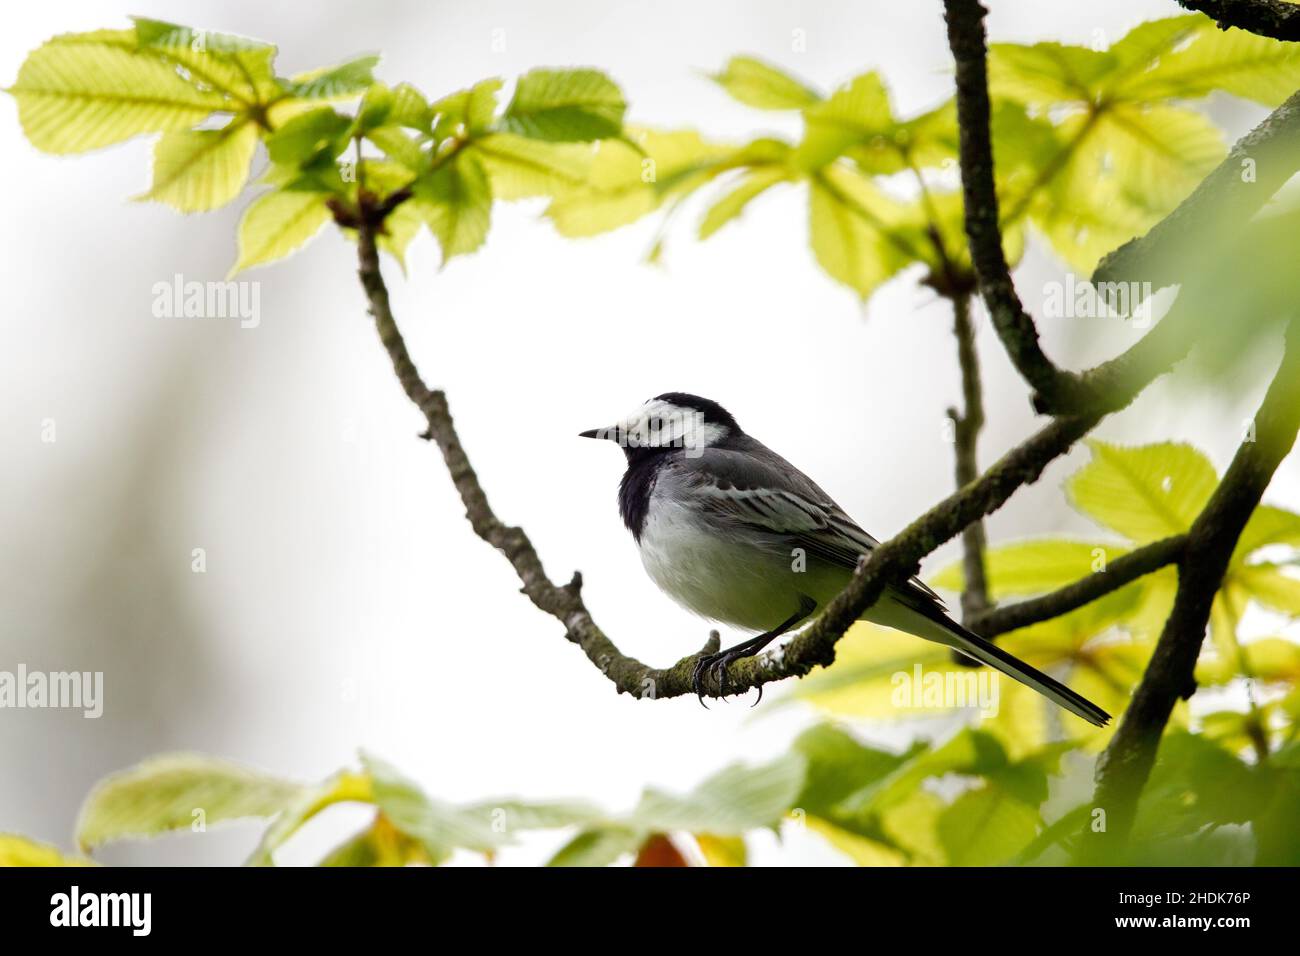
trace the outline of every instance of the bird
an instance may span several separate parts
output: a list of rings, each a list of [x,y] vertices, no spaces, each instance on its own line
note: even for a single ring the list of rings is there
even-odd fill
[[[703,677],[711,673],[724,698],[727,667],[734,661],[757,654],[778,637],[806,623],[844,588],[861,560],[880,544],[806,474],[744,431],[733,416],[718,402],[681,391],[659,394],[613,425],[580,432],[579,437],[615,441],[626,454],[626,468],[618,488],[619,513],[635,541],[645,570],[656,585],[678,603],[701,617],[755,634],[752,638],[698,659],[692,676],[693,689],[704,704]],[[860,618],[945,645],[1026,685],[1092,725],[1105,726],[1111,715],[1078,693],[952,619],[939,595],[916,577],[890,587]]]

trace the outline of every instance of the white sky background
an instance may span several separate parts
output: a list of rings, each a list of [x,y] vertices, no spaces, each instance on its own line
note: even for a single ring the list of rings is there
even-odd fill
[[[147,141],[71,159],[42,156],[24,141],[8,97],[0,106],[2,331],[0,423],[6,466],[0,474],[0,669],[105,670],[106,712],[98,721],[52,711],[0,711],[0,826],[69,846],[76,808],[94,779],[160,750],[199,749],[309,780],[325,776],[369,748],[446,800],[582,796],[624,810],[646,783],[683,790],[726,762],[776,755],[812,717],[794,707],[766,714],[736,702],[704,712],[693,699],[641,703],[616,694],[551,620],[527,603],[507,562],[473,535],[434,449],[415,439],[421,420],[399,389],[365,313],[351,247],[330,230],[291,261],[245,275],[260,282],[261,326],[153,318],[151,286],[162,279],[222,279],[233,259],[238,205],[200,217],[126,200],[148,186]],[[642,265],[657,219],[593,240],[561,240],[530,205],[498,206],[486,249],[441,271],[428,236],[411,249],[408,279],[386,263],[396,313],[425,378],[447,390],[461,435],[500,517],[524,525],[557,580],[581,567],[592,614],[624,651],[662,665],[698,648],[709,628],[660,595],[645,575],[614,505],[623,457],[613,448],[575,438],[663,390],[688,390],[721,400],[746,428],[809,472],[875,535],[886,537],[952,490],[951,446],[943,440],[943,410],[959,399],[950,313],[908,277],[878,293],[868,312],[816,267],[806,241],[806,197],[792,189],[757,201],[741,221],[703,245],[693,239],[693,214],[678,220],[662,269]],[[25,53],[55,33],[123,25],[133,12],[277,41],[284,74],[382,50],[381,78],[411,81],[432,98],[493,74],[509,78],[537,64],[605,67],[624,87],[635,123],[695,127],[715,137],[798,132],[797,119],[738,105],[702,76],[737,52],[765,56],[826,91],[869,67],[882,71],[903,114],[931,107],[949,94],[950,64],[938,2],[768,2],[142,3],[44,3],[15,7],[0,38],[0,81],[11,82]],[[1264,384],[1261,378],[1236,403],[1175,382],[1162,383],[1098,434],[1134,442],[1185,438],[1225,465]],[[1139,20],[1181,12],[1172,1],[1058,3],[994,2],[993,39],[1113,40]],[[1031,431],[1026,395],[981,314],[980,343],[990,420],[979,449],[985,464]],[[1059,484],[1088,457],[1077,451],[990,520],[991,541],[1070,530],[1100,534],[1065,508]],[[254,826],[106,852],[110,862],[237,862],[258,833]],[[1040,321],[1048,352],[1072,367],[1120,352],[1133,337],[1117,320]],[[1038,246],[1016,277],[1031,308],[1062,267]],[[835,861],[814,839],[793,836],[785,850],[758,838],[757,862]],[[1209,108],[1235,137],[1263,112],[1216,99]],[[1270,500],[1300,507],[1295,458],[1276,478]],[[339,828],[326,820],[289,859],[308,860]],[[505,858],[538,862],[560,838],[547,836]],[[190,573],[194,547],[207,549],[207,574]],[[44,418],[56,419],[58,442],[40,443]],[[925,565],[936,570],[958,553],[951,543]],[[807,52],[791,51],[794,29],[806,30]],[[492,52],[492,30],[505,29],[506,51]]]

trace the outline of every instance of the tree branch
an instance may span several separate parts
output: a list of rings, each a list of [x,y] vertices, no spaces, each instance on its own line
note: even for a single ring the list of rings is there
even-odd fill
[[[1148,666],[1115,734],[1098,763],[1095,805],[1106,810],[1107,824],[1104,839],[1091,841],[1089,852],[1123,843],[1132,825],[1137,800],[1153,766],[1163,730],[1178,698],[1189,698],[1196,689],[1194,671],[1215,597],[1240,535],[1278,467],[1293,446],[1300,423],[1300,320],[1289,322],[1283,358],[1257,414],[1254,435],[1241,444],[1221,482],[1189,532],[1179,568],[1179,582],[1173,606]]]
[[[1176,363],[1190,349],[1191,335],[1178,314],[1169,315],[1126,352],[1081,375],[1057,368],[1039,347],[1037,328],[1017,297],[1003,250],[994,177],[983,8],[978,0],[945,0],[949,43],[956,65],[956,99],[967,236],[980,289],[999,336],[1015,367],[1035,391],[1034,404],[1037,410],[1064,414],[1096,408],[1113,411],[1123,407],[1158,373]],[[1222,237],[1226,222],[1244,225],[1300,167],[1300,90],[1235,145],[1226,158],[1179,206],[1144,236],[1125,244],[1104,258],[1093,275],[1093,283],[1138,280],[1162,287],[1198,271],[1187,255],[1189,235]]]
[[[1188,251],[1195,248],[1195,237],[1215,237],[1214,247],[1222,245],[1225,232],[1235,232],[1247,223],[1300,168],[1300,91],[1296,92],[1232,147],[1225,159],[1169,214],[1145,234],[1126,243],[1102,258],[1091,279],[1095,283],[1141,280],[1159,287],[1172,284],[1200,271],[1195,261],[1189,262]]]
[[[1300,40],[1300,6],[1281,0],[1178,0],[1179,4],[1187,9],[1206,14],[1215,20],[1220,29],[1235,27],[1261,36],[1290,41]]]
[[[982,636],[990,638],[1068,613],[1180,559],[1184,551],[1186,535],[1177,535],[1150,544],[1124,555],[1107,565],[1104,571],[1098,571],[1045,595],[989,610],[976,616],[965,624]]]
[[[977,450],[978,437],[985,420],[979,363],[971,315],[969,294],[960,293],[953,296],[954,332],[957,341],[963,398],[962,412],[949,407],[948,415],[954,426],[955,465],[956,487],[961,488],[976,480],[979,474]],[[963,622],[968,624],[971,618],[986,611],[990,606],[985,565],[986,535],[983,520],[977,520],[962,531],[964,582],[961,600]]]
[[[976,0],[944,0],[949,43],[956,65],[956,99],[959,133],[959,153],[965,213],[965,227],[980,291],[995,327],[1016,369],[1035,391],[1034,404],[1039,411],[1073,410],[1091,403],[1091,395],[1074,374],[1058,369],[1041,349],[1037,329],[1017,295],[1004,252],[994,174],[984,24],[985,8]]]

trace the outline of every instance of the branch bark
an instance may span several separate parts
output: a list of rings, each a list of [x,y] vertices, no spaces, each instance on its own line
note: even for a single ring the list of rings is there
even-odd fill
[[[953,424],[954,432],[956,486],[960,489],[976,480],[979,474],[977,448],[979,435],[985,421],[980,370],[968,293],[953,295],[954,334],[957,341],[963,398],[962,411],[949,407],[948,415]],[[987,610],[990,606],[985,563],[987,540],[983,520],[977,520],[962,531],[964,586],[961,596],[962,621],[969,626],[969,620]]]
[[[1108,564],[1104,570],[1093,573],[1053,592],[1031,599],[989,610],[974,617],[967,625],[982,636],[989,638],[1054,618],[1079,608],[1142,577],[1179,560],[1184,553],[1186,535],[1177,535],[1150,544],[1129,553]]]
[[[1095,806],[1106,810],[1106,832],[1093,835],[1086,856],[1124,843],[1131,828],[1137,800],[1153,766],[1163,731],[1177,699],[1190,697],[1195,690],[1194,667],[1202,645],[1212,605],[1241,532],[1271,480],[1275,470],[1293,446],[1300,423],[1300,320],[1292,320],[1287,331],[1283,358],[1257,414],[1254,435],[1242,443],[1218,487],[1188,533],[1179,566],[1179,582],[1174,604],[1145,672],[1115,734],[1098,763]]]
[[[1277,0],[1178,0],[1180,5],[1190,10],[1206,14],[1215,20],[1220,29],[1235,27],[1261,36],[1290,41],[1300,40],[1300,8],[1296,4]]]
[[[1213,237],[1212,248],[1222,247],[1226,233],[1237,233],[1300,168],[1300,91],[1296,92],[1232,147],[1227,156],[1178,207],[1145,234],[1127,242],[1103,258],[1092,275],[1093,282],[1145,281],[1159,287],[1175,283],[1200,271],[1196,261],[1189,261],[1188,251],[1196,248],[1196,237]]]
[[[980,292],[1009,357],[1020,374],[1035,391],[1034,403],[1039,412],[1075,409],[1091,404],[1091,395],[1075,375],[1057,368],[1042,350],[1036,325],[1024,308],[1014,286],[1004,252],[995,185],[987,72],[987,52],[983,18],[987,12],[978,0],[944,0],[949,43],[956,65],[956,99],[959,133],[959,153],[965,213],[965,227]]]

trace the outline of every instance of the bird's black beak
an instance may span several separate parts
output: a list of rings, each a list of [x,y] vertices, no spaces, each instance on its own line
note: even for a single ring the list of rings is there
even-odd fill
[[[579,437],[598,439],[606,439],[610,438],[612,429],[608,428],[597,428],[588,430],[579,433]]]

